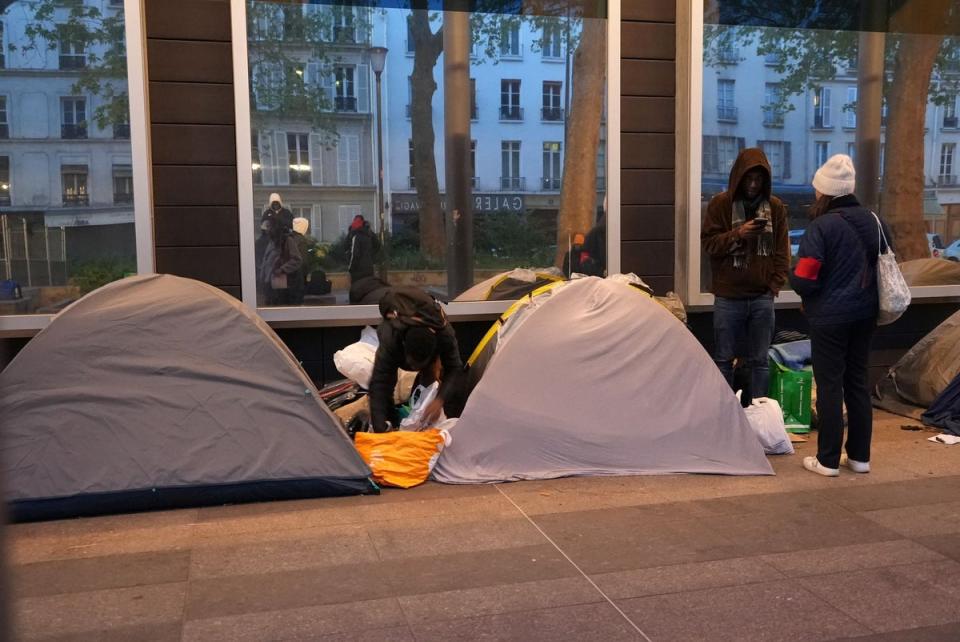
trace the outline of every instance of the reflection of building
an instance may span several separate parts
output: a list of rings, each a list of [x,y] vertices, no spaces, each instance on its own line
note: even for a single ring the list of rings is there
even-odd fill
[[[541,17],[535,21],[513,21],[500,42],[490,42],[496,50],[489,56],[486,42],[479,37],[473,39],[471,54],[471,161],[476,212],[515,211],[510,208],[489,208],[507,195],[510,202],[522,202],[521,211],[558,211],[563,164],[566,114],[569,98],[566,84],[571,72],[572,59],[567,56],[567,38],[576,39],[577,25],[566,20]],[[417,210],[410,208],[416,201],[411,118],[412,88],[410,79],[414,63],[414,43],[408,28],[409,10],[391,10],[386,17],[388,59],[386,74],[391,99],[385,103],[389,154],[387,187],[394,223]],[[443,119],[443,54],[433,68],[437,89],[433,96],[434,149],[440,192],[445,190]],[[605,191],[605,145],[602,139],[598,160],[598,192]],[[442,27],[440,15],[430,23],[434,33]]]
[[[376,184],[372,80],[368,50],[377,13],[363,8],[258,3],[250,9],[257,13],[251,21],[253,28],[248,35],[251,70],[255,215],[259,216],[271,192],[278,192],[293,213],[311,220],[310,233],[320,240],[333,241],[345,233],[352,218],[358,213],[375,222]],[[281,59],[275,54],[277,41],[283,42]]]
[[[705,199],[724,189],[732,162],[742,147],[759,146],[764,150],[773,167],[775,191],[789,202],[794,225],[802,226],[805,220],[801,207],[812,202],[813,192],[810,181],[816,169],[832,155],[838,153],[855,154],[857,71],[855,61],[838,64],[835,78],[822,84],[822,88],[790,97],[788,101],[793,110],[779,111],[773,108],[778,99],[779,76],[774,67],[779,62],[775,54],[764,57],[756,55],[756,44],[719,50],[717,65],[704,67],[703,86],[703,144],[702,167]],[[955,97],[946,107],[928,104],[926,116],[925,151],[925,174],[929,192],[925,207],[929,227],[947,239],[960,238],[960,188],[957,147],[960,137]]]
[[[74,87],[97,61],[103,59],[106,47],[63,38],[51,43],[41,39],[33,43],[27,33],[32,26],[53,30],[69,21],[70,8],[58,6],[50,20],[36,21],[36,2],[13,2],[0,17],[0,181],[0,276],[11,276],[24,285],[64,284],[68,277],[67,268],[94,259],[121,259],[129,269],[135,268],[131,160],[129,125],[97,126],[94,111],[106,105],[101,99]],[[115,18],[122,9],[122,1],[108,0],[102,3],[106,19]],[[116,90],[125,91],[125,80],[107,80]]]

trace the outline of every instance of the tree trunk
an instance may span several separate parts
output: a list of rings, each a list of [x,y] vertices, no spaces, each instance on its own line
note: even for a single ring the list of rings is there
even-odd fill
[[[411,29],[414,42],[414,68],[411,77],[411,114],[413,149],[413,170],[419,208],[419,228],[421,253],[430,258],[443,258],[446,240],[444,230],[444,215],[439,191],[436,162],[434,151],[435,137],[432,115],[432,101],[437,85],[433,77],[433,71],[442,49],[442,32],[433,33],[430,28],[429,13],[426,9],[414,8],[411,18]]]
[[[881,200],[881,209],[890,227],[898,259],[902,261],[930,257],[923,210],[924,174],[924,138],[925,120],[931,74],[936,57],[942,43],[942,37],[913,32],[910,27],[917,18],[908,11],[903,11],[891,20],[891,31],[902,33],[894,65],[893,80],[888,97],[888,116],[885,141],[885,162]],[[923,4],[923,21],[933,20],[932,24],[944,24],[948,19],[950,0],[930,0]]]
[[[596,185],[596,166],[606,73],[606,20],[584,19],[579,45],[573,56],[573,91],[568,118],[567,148],[564,154],[563,174],[558,221],[556,265],[561,266],[569,243],[575,233],[587,233],[594,224],[597,198]]]

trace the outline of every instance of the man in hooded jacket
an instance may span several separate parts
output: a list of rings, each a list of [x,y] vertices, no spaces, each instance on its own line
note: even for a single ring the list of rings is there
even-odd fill
[[[383,318],[377,329],[379,342],[369,386],[371,421],[374,432],[383,432],[399,424],[393,401],[398,369],[420,372],[419,383],[428,384],[438,378],[440,382],[437,396],[424,413],[426,423],[437,418],[442,408],[447,417],[457,417],[462,409],[463,398],[459,387],[463,366],[455,333],[439,303],[424,291],[414,287],[393,287],[379,301],[380,312]]]
[[[712,198],[703,221],[701,240],[704,252],[709,256],[712,274],[711,292],[715,295],[714,317],[714,360],[727,381],[733,387],[733,361],[739,357],[750,370],[750,394],[755,397],[766,396],[769,380],[768,353],[774,330],[774,299],[788,279],[790,259],[787,207],[772,192],[771,168],[765,154],[759,148],[748,148],[740,152],[731,170],[727,190]]]

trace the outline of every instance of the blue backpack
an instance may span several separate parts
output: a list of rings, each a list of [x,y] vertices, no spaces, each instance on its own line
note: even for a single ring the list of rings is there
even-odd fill
[[[14,300],[22,298],[22,293],[21,286],[15,281],[11,279],[0,281],[0,300]]]

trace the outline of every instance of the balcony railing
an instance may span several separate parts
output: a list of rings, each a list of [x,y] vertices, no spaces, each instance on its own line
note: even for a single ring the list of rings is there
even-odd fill
[[[64,207],[80,207],[89,205],[89,196],[86,194],[63,194],[62,198]]]
[[[943,128],[948,129],[956,129],[958,126],[958,117],[956,116],[948,117],[950,116],[945,116],[943,120]]]
[[[341,112],[357,112],[357,98],[353,96],[336,96],[334,99],[334,106],[336,111]]]
[[[740,59],[739,54],[735,48],[727,46],[717,49],[717,58],[719,63],[731,65],[739,63]]]
[[[780,111],[775,111],[764,109],[763,124],[766,127],[784,127],[784,113]]]
[[[129,192],[122,192],[118,193],[114,193],[113,198],[114,204],[129,204],[133,203],[133,194]]]
[[[333,38],[335,42],[344,43],[357,43],[356,30],[354,26],[341,26],[333,26]]]
[[[61,139],[87,139],[87,128],[85,124],[63,124],[61,127]]]
[[[543,107],[541,110],[541,117],[542,121],[553,122],[560,122],[563,120],[564,110],[558,107]]]
[[[957,175],[940,175],[937,182],[938,186],[957,186]]]
[[[776,66],[781,64],[786,58],[779,52],[772,52],[766,54],[764,58],[765,64],[769,66]]]
[[[113,124],[113,135],[114,139],[130,139],[130,126],[127,122],[123,124]]]
[[[832,124],[825,118],[823,114],[819,113],[815,113],[814,118],[813,129],[832,129]]]
[[[523,177],[506,176],[501,178],[500,184],[501,190],[525,190],[525,178]]]
[[[68,55],[59,55],[59,69],[64,70],[77,70],[86,68],[86,55],[76,55],[68,54]]]
[[[561,189],[561,178],[557,177],[542,177],[542,189],[546,191],[555,191]]]
[[[11,200],[10,195],[8,191],[0,192],[0,206],[7,206],[7,207],[11,205]]]
[[[718,105],[717,112],[717,117],[719,121],[733,122],[737,122],[738,116],[738,111],[735,106],[725,105]]]
[[[523,108],[516,106],[500,106],[500,121],[523,121]]]

